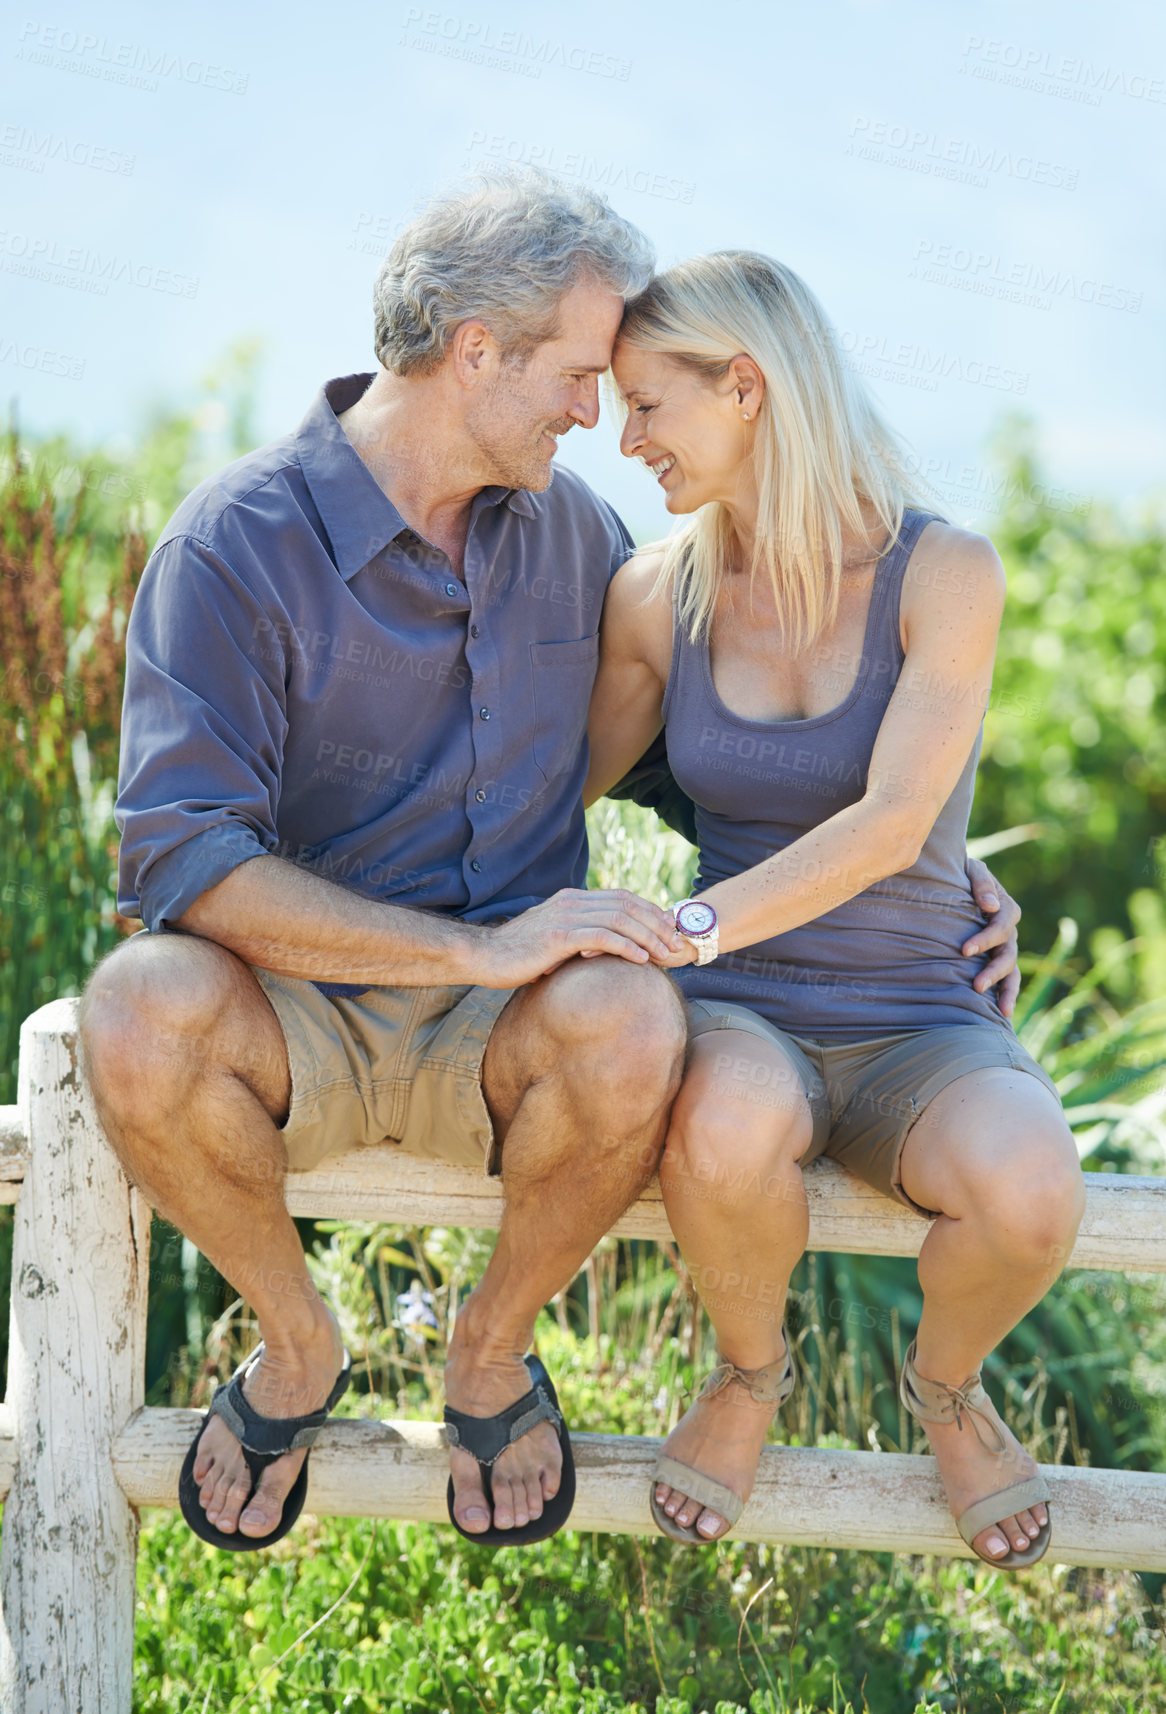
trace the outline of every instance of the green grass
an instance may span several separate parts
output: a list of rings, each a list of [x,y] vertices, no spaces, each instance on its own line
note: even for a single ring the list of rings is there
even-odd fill
[[[266,1555],[223,1556],[196,1540],[175,1515],[150,1513],[141,1539],[134,1714],[233,1714],[244,1709],[363,1714],[615,1714],[804,1714],[820,1710],[905,1714],[955,1709],[972,1714],[1107,1714],[1158,1707],[1166,1660],[1158,1618],[1133,1574],[1041,1567],[1015,1578],[955,1561],[740,1544],[690,1553],[667,1542],[565,1533],[532,1548],[489,1550],[467,1544],[446,1526],[311,1519]]]
[[[175,1514],[148,1513],[140,1561],[135,1710],[143,1714],[222,1714],[235,1710],[371,1711],[382,1714],[575,1714],[788,1714],[954,1710],[988,1714],[1099,1714],[1151,1707],[1166,1673],[1166,1650],[1155,1605],[1160,1578],[1043,1565],[1016,1576],[949,1559],[731,1543],[691,1552],[664,1541],[565,1532],[535,1548],[490,1550],[466,1542],[446,1526],[307,1518],[286,1541],[263,1555],[223,1556],[198,1541]],[[537,1345],[552,1372],[569,1421],[575,1429],[661,1436],[676,1421],[712,1354],[681,1275],[663,1292],[647,1246],[629,1257],[609,1241],[592,1275],[538,1318]],[[337,1226],[317,1277],[339,1287],[347,1338],[362,1338],[359,1386],[342,1404],[342,1415],[439,1418],[446,1290],[439,1282],[478,1270],[488,1235]],[[815,1312],[814,1281],[792,1300],[804,1381],[774,1425],[778,1442],[870,1448],[872,1378],[837,1324]],[[423,1354],[379,1314],[372,1284],[385,1249],[404,1257],[415,1242],[436,1286],[441,1325]],[[1047,1463],[1073,1456],[1072,1436],[1042,1427],[1043,1386],[1009,1395],[1008,1415],[1021,1439]],[[225,1371],[256,1336],[241,1308],[217,1329],[220,1366]],[[877,1444],[894,1451],[908,1443],[879,1432]]]

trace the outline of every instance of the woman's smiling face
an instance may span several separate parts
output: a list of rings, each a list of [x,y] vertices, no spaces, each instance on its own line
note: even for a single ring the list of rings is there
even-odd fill
[[[686,515],[715,500],[731,504],[740,495],[743,466],[750,462],[750,422],[743,413],[755,418],[758,394],[751,375],[744,376],[746,398],[742,396],[741,360],[735,358],[723,380],[710,382],[688,366],[668,356],[616,340],[611,370],[629,409],[620,444],[623,455],[641,459],[652,472],[663,491],[668,512]],[[744,365],[755,372],[756,366],[744,358]]]

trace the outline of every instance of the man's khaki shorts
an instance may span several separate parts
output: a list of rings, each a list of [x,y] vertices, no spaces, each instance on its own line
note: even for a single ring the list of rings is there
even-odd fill
[[[290,1110],[282,1132],[291,1171],[309,1170],[325,1157],[367,1143],[391,1139],[411,1154],[498,1171],[492,1124],[482,1089],[482,1064],[490,1033],[514,991],[471,986],[373,987],[356,997],[325,996],[312,983],[250,966],[277,1015],[286,1041],[292,1088]]]
[[[803,1166],[824,1153],[879,1191],[929,1216],[937,1213],[914,1202],[900,1186],[900,1158],[909,1130],[933,1098],[949,1084],[970,1071],[997,1066],[1023,1071],[1039,1079],[1060,1103],[1055,1084],[1009,1029],[985,1020],[891,1035],[850,1044],[826,1045],[784,1032],[743,1005],[702,1000],[688,1001],[689,1039],[714,1031],[744,1031],[777,1045],[786,1062],[777,1072],[729,1047],[713,1068],[726,1091],[782,1108],[803,1091],[809,1103],[813,1120],[812,1140],[798,1163]]]

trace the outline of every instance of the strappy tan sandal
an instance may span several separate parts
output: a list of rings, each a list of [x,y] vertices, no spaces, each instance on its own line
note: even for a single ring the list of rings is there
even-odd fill
[[[656,1487],[661,1481],[680,1491],[704,1508],[714,1510],[731,1528],[739,1518],[746,1502],[729,1487],[661,1452],[652,1476],[649,1499],[653,1517],[662,1532],[677,1542],[706,1546],[725,1537],[726,1531],[715,1537],[704,1536],[696,1529],[699,1513],[691,1525],[683,1526],[667,1514],[656,1498]],[[697,1397],[712,1397],[735,1379],[745,1386],[756,1402],[780,1405],[788,1399],[796,1384],[796,1374],[786,1328],[783,1323],[784,1353],[771,1364],[755,1370],[742,1369],[723,1358],[707,1377]]]
[[[987,1451],[1000,1454],[1008,1444],[985,1407],[992,1404],[981,1383],[981,1373],[979,1369],[958,1388],[921,1376],[914,1365],[916,1343],[913,1339],[905,1358],[898,1391],[905,1407],[921,1422],[950,1423],[953,1419],[962,1431],[962,1412],[966,1412],[975,1434]],[[973,1548],[974,1537],[988,1526],[1051,1498],[1046,1481],[1039,1474],[1006,1487],[972,1503],[955,1521],[961,1537],[986,1564],[1003,1568],[1019,1568],[1033,1565],[1045,1555],[1051,1538],[1051,1519],[1041,1528],[1036,1538],[1023,1550],[1010,1549],[1006,1555],[994,1557]],[[997,1444],[991,1445],[982,1434],[975,1417],[979,1416],[987,1423]]]

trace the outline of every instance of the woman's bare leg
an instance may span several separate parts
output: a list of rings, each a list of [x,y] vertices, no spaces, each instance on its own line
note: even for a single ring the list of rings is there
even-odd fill
[[[958,1387],[979,1368],[984,1358],[1043,1296],[1066,1264],[1084,1208],[1084,1186],[1077,1149],[1056,1099],[1038,1079],[1024,1072],[991,1067],[963,1075],[935,1096],[909,1132],[901,1158],[901,1186],[921,1206],[942,1211],[921,1247],[918,1270],[925,1301],[916,1342],[915,1364],[920,1375]],[[993,1409],[1007,1447],[995,1454],[954,1423],[925,1425],[954,1514],[978,1499],[1036,1473],[1035,1463]],[[975,1536],[976,1548],[992,1557],[1025,1547],[1047,1520],[1047,1507],[1039,1502],[1029,1511],[1003,1518]]]
[[[773,1363],[783,1352],[782,1323],[790,1273],[806,1247],[809,1209],[798,1160],[812,1138],[812,1116],[797,1072],[778,1047],[749,1032],[725,1030],[705,1033],[693,1041],[685,1080],[674,1106],[660,1171],[661,1190],[672,1228],[698,1294],[715,1329],[722,1355],[741,1368],[755,1369]],[[668,1454],[748,1498],[774,1407],[756,1402],[740,1383],[733,1381],[713,1396],[695,1401],[665,1443]],[[661,1482],[655,1492],[667,1514],[714,1540],[727,1527],[723,1518]]]

